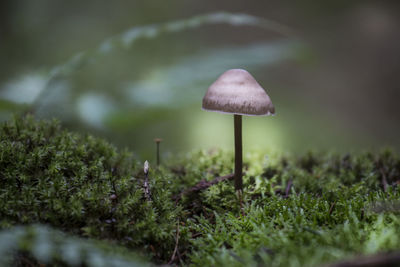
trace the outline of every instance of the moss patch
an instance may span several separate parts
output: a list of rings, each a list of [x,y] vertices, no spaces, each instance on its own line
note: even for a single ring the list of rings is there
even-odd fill
[[[209,181],[232,172],[233,155],[222,151],[199,151],[168,159],[164,165],[157,169],[151,168],[149,176],[151,196],[151,202],[145,198],[143,187],[144,180],[142,163],[127,151],[120,151],[105,141],[88,135],[84,136],[62,130],[57,122],[36,121],[31,117],[15,119],[2,125],[0,131],[0,226],[6,234],[15,225],[45,224],[71,235],[92,240],[101,240],[103,246],[124,247],[122,254],[126,255],[133,251],[145,256],[154,263],[242,266],[315,266],[362,254],[369,254],[400,249],[400,194],[398,185],[400,178],[400,161],[398,155],[390,151],[347,155],[309,153],[300,157],[264,154],[259,152],[245,154],[244,206],[241,212],[233,187],[233,181],[225,180],[203,190],[187,193],[177,200],[176,196],[204,179]],[[16,259],[23,257],[38,259],[31,246],[15,246]],[[56,261],[66,264],[71,264],[60,256],[60,250],[55,249],[46,260],[40,259],[35,263]],[[79,254],[80,262],[91,265],[85,258],[87,254]],[[6,250],[2,248],[3,241],[0,234],[0,254]]]

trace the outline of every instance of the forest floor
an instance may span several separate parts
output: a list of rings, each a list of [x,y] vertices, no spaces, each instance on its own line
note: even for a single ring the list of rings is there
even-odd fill
[[[51,265],[126,266],[138,265],[249,266],[374,266],[380,264],[396,266],[400,260],[400,156],[389,150],[341,155],[337,154],[311,152],[298,156],[259,152],[245,153],[243,203],[241,207],[232,182],[233,153],[219,150],[197,151],[164,159],[159,167],[151,164],[147,178],[143,171],[143,163],[128,150],[119,150],[104,140],[88,135],[82,135],[65,130],[56,121],[37,121],[31,117],[13,119],[1,125],[0,133],[0,264],[27,266]]]

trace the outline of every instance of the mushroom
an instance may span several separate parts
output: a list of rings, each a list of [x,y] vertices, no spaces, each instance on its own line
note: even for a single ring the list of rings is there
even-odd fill
[[[269,97],[261,86],[257,82],[251,74],[245,70],[241,69],[232,69],[223,73],[208,89],[203,99],[202,106],[204,110],[219,112],[224,113],[234,114],[234,129],[235,151],[235,173],[234,171],[235,190],[241,192],[243,187],[242,174],[242,115],[253,116],[272,115],[275,113],[275,109]]]

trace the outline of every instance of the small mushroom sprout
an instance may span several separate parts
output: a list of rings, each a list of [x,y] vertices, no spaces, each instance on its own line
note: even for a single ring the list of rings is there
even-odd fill
[[[275,109],[270,98],[262,87],[258,83],[250,73],[242,69],[232,69],[223,73],[208,89],[203,99],[202,106],[204,110],[233,114],[234,118],[234,131],[235,153],[235,170],[234,172],[235,190],[241,194],[243,187],[242,174],[243,176],[242,165],[242,115],[253,116],[266,116],[275,114]]]
[[[145,176],[144,187],[144,191],[146,199],[149,200],[151,199],[150,190],[148,175],[149,173],[149,164],[147,160],[144,163],[144,168],[143,168]]]

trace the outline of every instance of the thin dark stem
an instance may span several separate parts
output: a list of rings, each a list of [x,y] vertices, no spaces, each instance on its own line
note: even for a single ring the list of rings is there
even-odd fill
[[[162,140],[161,138],[155,138],[154,140],[156,144],[156,166],[158,167],[160,164],[160,144]]]
[[[333,202],[330,207],[329,212],[328,211],[329,217],[331,215],[333,211],[336,204],[336,202]]]
[[[157,162],[157,166],[161,165],[160,164],[160,160],[159,151],[160,142],[156,142],[156,148]]]
[[[242,191],[243,186],[242,175],[242,116],[240,115],[236,115],[235,113],[234,118],[234,129],[235,151],[235,172],[234,170],[235,178],[235,190],[240,191]]]
[[[285,192],[285,198],[286,198],[288,197],[290,193],[290,189],[291,189],[293,183],[291,179],[290,179],[287,184],[287,186]]]
[[[168,264],[172,264],[175,260],[177,253],[179,258],[180,258],[179,249],[178,251],[179,239],[180,232],[179,229],[179,221],[178,219],[176,234],[176,241],[174,250],[170,260]]]

